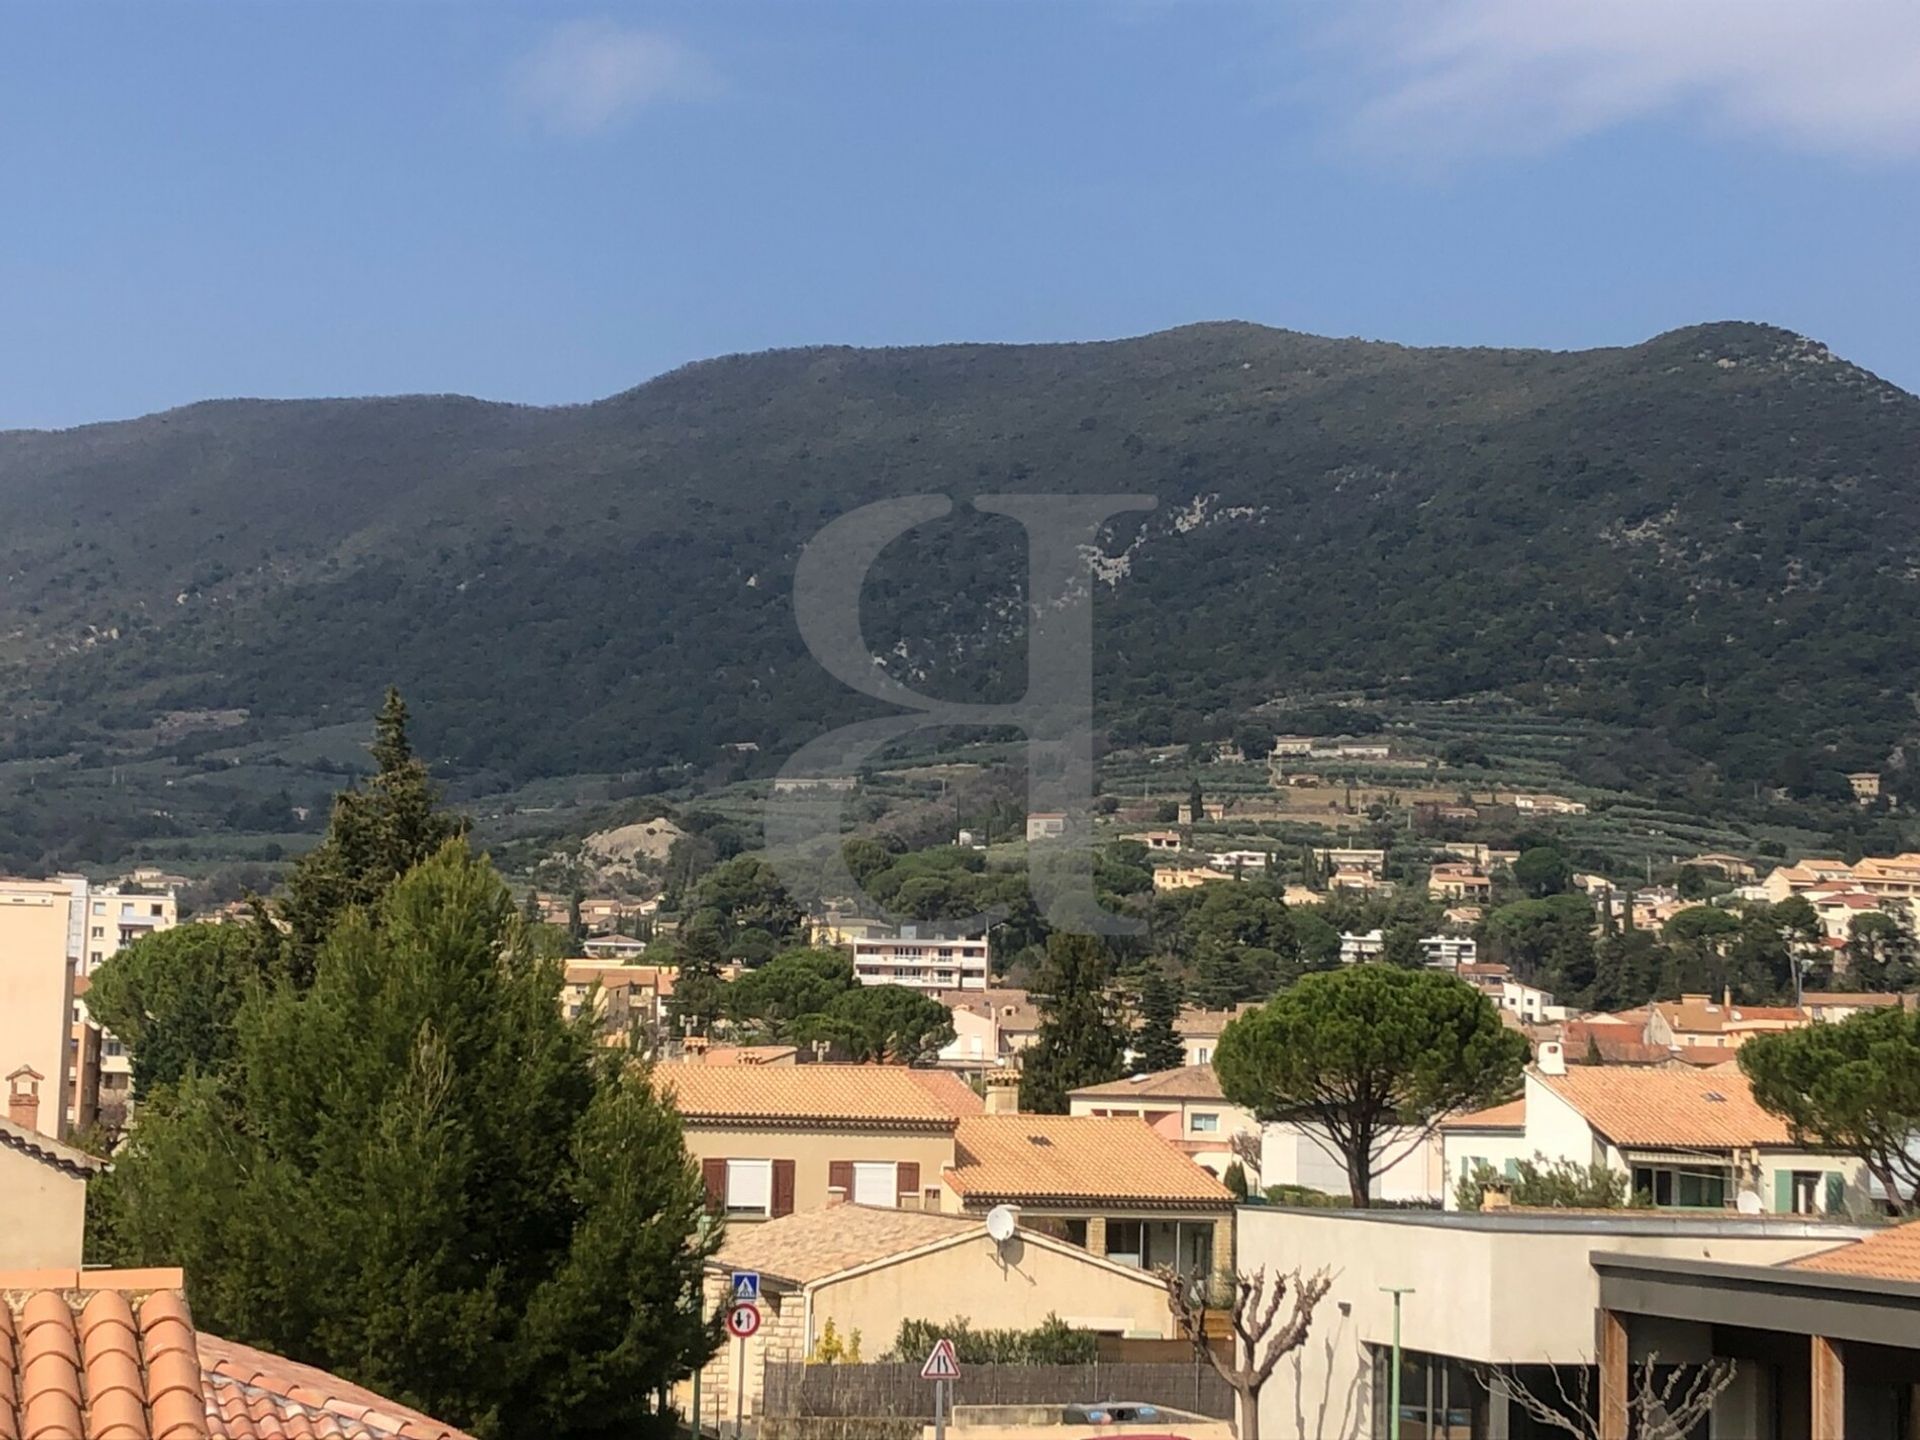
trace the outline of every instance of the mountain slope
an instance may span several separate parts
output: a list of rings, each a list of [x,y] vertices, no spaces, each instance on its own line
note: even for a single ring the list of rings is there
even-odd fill
[[[1330,686],[1444,697],[1493,690],[1585,715],[1644,725],[1737,780],[1880,762],[1913,728],[1914,614],[1920,565],[1920,402],[1787,331],[1735,323],[1678,330],[1633,347],[1570,353],[1398,347],[1220,323],[1102,344],[802,350],[703,362],[595,404],[543,411],[447,397],[308,402],[224,401],[72,432],[0,434],[0,490],[9,511],[0,612],[15,755],[147,741],[157,712],[245,707],[254,735],[290,733],[359,715],[389,679],[417,701],[425,746],[460,767],[520,777],[704,759],[724,742],[754,740],[771,754],[864,709],[804,657],[786,595],[797,549],[834,515],[889,494],[1044,490],[1155,493],[1159,509],[1115,522],[1097,613],[1102,714],[1121,736],[1182,737],[1209,713]],[[892,547],[869,588],[869,639],[925,690],[1008,696],[1022,684],[1016,603],[1025,562],[1018,527],[961,509]]]

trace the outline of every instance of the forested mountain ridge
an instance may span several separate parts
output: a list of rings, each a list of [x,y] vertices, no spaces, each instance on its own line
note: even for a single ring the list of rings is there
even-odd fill
[[[1223,323],[1095,344],[798,350],[701,362],[595,404],[544,410],[445,397],[295,402],[225,401],[74,431],[0,433],[0,491],[12,521],[0,541],[0,618],[14,755],[121,745],[165,711],[245,708],[255,734],[289,733],[358,716],[390,679],[414,700],[423,748],[460,768],[519,778],[704,759],[725,742],[753,740],[770,756],[863,709],[804,656],[787,587],[797,551],[828,519],[884,495],[1042,490],[1155,493],[1160,507],[1113,524],[1096,616],[1101,714],[1119,738],[1186,738],[1207,719],[1275,695],[1336,687],[1441,697],[1491,691],[1655,731],[1677,756],[1741,781],[1792,783],[1810,771],[1882,764],[1914,727],[1915,615],[1920,592],[1920,401],[1789,332],[1748,323],[1694,326],[1627,348],[1574,352],[1405,348]],[[1017,694],[1021,534],[962,506],[891,549],[869,585],[869,639],[924,690]]]

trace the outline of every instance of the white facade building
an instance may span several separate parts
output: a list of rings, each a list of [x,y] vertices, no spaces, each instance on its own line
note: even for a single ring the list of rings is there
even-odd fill
[[[855,978],[864,985],[896,985],[923,991],[986,990],[989,979],[989,943],[986,937],[948,938],[919,935],[917,926],[903,926],[897,936],[867,936],[851,940]]]

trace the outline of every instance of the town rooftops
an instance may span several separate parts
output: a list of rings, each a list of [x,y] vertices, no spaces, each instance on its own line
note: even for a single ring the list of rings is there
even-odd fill
[[[1792,1261],[1791,1268],[1841,1275],[1850,1275],[1894,1280],[1920,1284],[1920,1222],[1909,1222],[1886,1230],[1859,1242]]]
[[[20,1151],[73,1175],[84,1177],[107,1169],[109,1163],[96,1156],[56,1140],[0,1116],[0,1146]]]
[[[1234,1198],[1218,1180],[1157,1134],[1142,1120],[1132,1117],[1071,1117],[1015,1114],[973,1116],[960,1121],[956,1134],[956,1162],[946,1173],[947,1182],[971,1209],[1009,1200],[1040,1205],[1091,1202],[1155,1208],[1225,1209]]]
[[[956,1122],[955,1098],[924,1083],[927,1074],[899,1066],[842,1064],[721,1066],[669,1062],[654,1067],[655,1082],[668,1094],[684,1119],[694,1125],[777,1125],[786,1128],[878,1128],[952,1131]]]
[[[1174,1100],[1222,1101],[1224,1096],[1216,1074],[1210,1065],[1188,1065],[1133,1076],[1114,1081],[1080,1087],[1070,1092],[1071,1097],[1116,1100],[1155,1098]]]
[[[1241,1005],[1231,1010],[1211,1010],[1199,1008],[1189,1008],[1182,1011],[1175,1022],[1176,1032],[1184,1038],[1217,1038],[1228,1023],[1258,1007],[1250,1003]]]
[[[1039,1023],[1038,1010],[1027,990],[1015,988],[990,988],[983,990],[949,990],[936,992],[935,998],[950,1009],[965,1009],[994,1020],[1004,1029],[1015,1032],[1037,1030]]]
[[[720,1250],[708,1264],[709,1270],[756,1270],[794,1285],[807,1285],[816,1280],[962,1234],[980,1231],[978,1216],[841,1204],[787,1215],[758,1225],[731,1227]]]
[[[708,1067],[787,1065],[796,1063],[799,1052],[795,1045],[723,1045],[711,1046],[700,1052],[698,1063]]]
[[[183,1294],[180,1270],[78,1271],[72,1269],[0,1273],[0,1435],[28,1440],[292,1440],[467,1440],[461,1431],[310,1366],[196,1332]]]
[[[1805,1023],[1807,1015],[1796,1007],[1749,1006],[1715,1001],[1705,995],[1683,995],[1678,1002],[1654,1002],[1651,1008],[1675,1033],[1718,1034],[1730,1030],[1767,1025],[1799,1025]]]
[[[1576,1066],[1559,1075],[1529,1072],[1569,1104],[1598,1132],[1619,1146],[1676,1146],[1721,1149],[1749,1146],[1787,1146],[1793,1143],[1785,1122],[1761,1108],[1753,1098],[1748,1081],[1734,1064],[1703,1069]]]
[[[1449,1116],[1441,1122],[1441,1130],[1524,1130],[1526,1114],[1525,1097],[1475,1111],[1463,1112]]]
[[[1914,997],[1897,993],[1879,992],[1849,992],[1805,991],[1802,996],[1803,1005],[1810,1010],[1821,1008],[1852,1008],[1913,1007]]]

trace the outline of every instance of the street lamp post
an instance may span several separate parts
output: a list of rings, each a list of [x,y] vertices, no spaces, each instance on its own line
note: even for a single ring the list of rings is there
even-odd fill
[[[1384,1287],[1380,1290],[1393,1296],[1393,1318],[1390,1393],[1389,1440],[1400,1440],[1401,1432],[1401,1322],[1402,1296],[1416,1292],[1412,1287]]]

